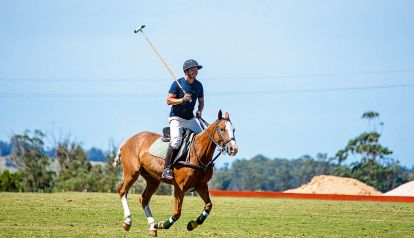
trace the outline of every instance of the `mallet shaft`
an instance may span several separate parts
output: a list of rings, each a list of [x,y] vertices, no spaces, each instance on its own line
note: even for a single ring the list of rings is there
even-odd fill
[[[187,93],[183,88],[179,82],[177,78],[174,74],[170,68],[161,56],[150,40],[146,37],[145,38],[146,40],[151,47],[154,51],[160,60],[166,68],[170,74],[184,93],[184,94],[188,94]]]
[[[160,54],[152,43],[149,39],[149,38],[144,35],[142,30],[145,26],[146,25],[141,25],[141,27],[135,29],[134,32],[135,33],[141,32],[144,37],[145,38],[147,42],[156,54],[159,59],[166,68],[168,71],[180,88],[184,93],[184,94],[188,94],[187,93],[183,88],[182,86],[177,79],[177,78],[172,71]]]

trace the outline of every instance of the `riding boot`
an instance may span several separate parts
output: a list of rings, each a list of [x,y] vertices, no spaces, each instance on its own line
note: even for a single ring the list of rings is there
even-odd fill
[[[173,175],[172,164],[174,158],[173,158],[176,153],[179,150],[174,148],[170,146],[169,145],[165,159],[165,161],[164,170],[162,174],[162,178],[169,180],[171,180],[173,179]]]

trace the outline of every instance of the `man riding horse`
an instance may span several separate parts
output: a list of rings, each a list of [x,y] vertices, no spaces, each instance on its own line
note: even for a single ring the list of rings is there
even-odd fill
[[[183,128],[187,128],[198,134],[202,131],[199,125],[196,121],[193,113],[197,99],[198,99],[198,109],[196,113],[196,117],[201,117],[202,111],[204,107],[203,87],[201,82],[196,79],[199,69],[203,68],[194,60],[191,59],[186,61],[183,66],[183,70],[186,75],[182,78],[178,79],[178,81],[184,90],[180,88],[176,81],[173,82],[167,96],[167,104],[172,105],[169,116],[170,136],[171,138],[165,159],[164,170],[162,174],[162,178],[169,180],[173,179],[173,173],[172,166],[174,158],[181,144],[183,137],[182,132]]]
[[[165,161],[162,156],[151,153],[151,146],[164,140],[160,134],[148,131],[139,132],[122,143],[114,159],[114,167],[118,166],[122,161],[123,173],[123,180],[118,189],[124,214],[123,228],[128,232],[132,223],[132,217],[127,198],[128,192],[140,175],[146,180],[146,186],[139,200],[146,216],[148,224],[148,235],[157,236],[158,229],[169,229],[180,217],[185,192],[194,189],[204,202],[204,209],[196,220],[191,220],[187,225],[187,230],[191,231],[202,224],[210,213],[213,205],[209,195],[208,181],[213,177],[214,162],[220,154],[226,153],[233,157],[237,154],[238,148],[234,134],[235,130],[227,112],[223,115],[222,110],[218,112],[216,120],[209,124],[202,119],[201,115],[204,105],[202,84],[196,78],[198,71],[203,67],[194,60],[188,60],[184,64],[185,77],[172,84],[167,99],[168,105],[172,105],[169,122],[171,133],[170,144],[166,143],[162,144],[164,150],[168,145]],[[152,196],[157,190],[161,182],[169,184],[173,186],[174,205],[172,215],[166,220],[157,222],[153,216],[149,204]],[[173,166],[173,158],[183,140],[181,130],[188,128],[197,133],[190,142],[186,159]],[[205,130],[201,130],[194,117],[193,111],[198,98],[198,110],[196,114],[203,123]],[[215,151],[219,152],[213,159]]]

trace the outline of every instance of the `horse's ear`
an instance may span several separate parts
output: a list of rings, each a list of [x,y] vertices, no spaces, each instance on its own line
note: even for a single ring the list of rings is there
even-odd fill
[[[219,109],[218,116],[218,120],[219,120],[223,119],[222,115],[222,111],[220,110]]]
[[[226,112],[225,115],[224,119],[229,120],[230,120],[228,112]]]

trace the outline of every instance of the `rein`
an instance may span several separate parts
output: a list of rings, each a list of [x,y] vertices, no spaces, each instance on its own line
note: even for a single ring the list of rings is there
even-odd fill
[[[205,173],[210,166],[214,166],[214,162],[218,159],[219,156],[226,153],[225,146],[225,145],[236,138],[233,137],[228,140],[225,142],[218,128],[216,131],[221,141],[217,142],[216,142],[213,137],[209,134],[207,130],[206,130],[209,125],[204,119],[200,117],[201,118],[197,118],[199,121],[202,128],[209,137],[212,142],[216,145],[217,149],[219,152],[215,157],[206,164],[202,162],[197,154],[197,152],[194,143],[195,140],[192,141],[191,145],[193,149],[196,158],[199,164],[200,165],[193,164],[186,161],[178,161],[177,163],[193,168],[200,169]],[[222,141],[223,141],[223,146],[222,146],[218,143]],[[219,121],[216,121],[216,128],[218,125]],[[190,150],[189,153],[190,155]]]

